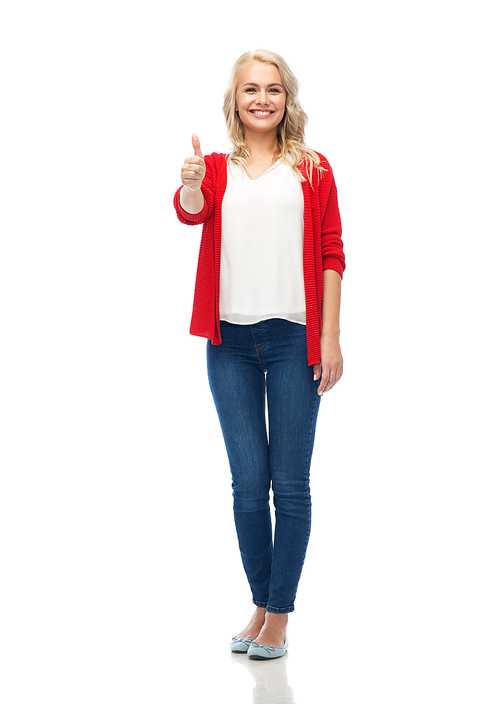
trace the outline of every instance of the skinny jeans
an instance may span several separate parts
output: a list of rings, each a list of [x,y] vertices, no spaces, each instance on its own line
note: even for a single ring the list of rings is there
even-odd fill
[[[226,447],[232,476],[234,518],[242,562],[250,587],[254,604],[272,613],[288,613],[293,611],[298,585],[304,562],[311,529],[311,502],[309,478],[317,417],[321,398],[317,392],[320,381],[313,381],[313,368],[307,365],[306,326],[275,318],[250,325],[239,325],[221,321],[221,345],[213,345],[209,340],[207,347],[208,376]],[[270,505],[271,487],[275,512],[274,537]]]

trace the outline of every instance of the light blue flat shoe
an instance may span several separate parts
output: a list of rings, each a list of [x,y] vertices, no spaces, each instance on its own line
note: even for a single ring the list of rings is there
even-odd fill
[[[255,641],[248,647],[248,657],[253,660],[265,660],[278,658],[283,656],[286,652],[289,644],[287,636],[283,647],[276,647],[261,645]]]
[[[247,653],[249,647],[253,642],[256,638],[252,638],[240,639],[233,636],[230,646],[231,652],[238,653]]]

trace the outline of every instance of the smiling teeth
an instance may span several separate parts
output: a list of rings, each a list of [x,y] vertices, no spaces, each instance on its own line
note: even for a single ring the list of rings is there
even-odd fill
[[[253,114],[261,116],[264,115],[272,114],[271,111],[253,111],[252,110]]]

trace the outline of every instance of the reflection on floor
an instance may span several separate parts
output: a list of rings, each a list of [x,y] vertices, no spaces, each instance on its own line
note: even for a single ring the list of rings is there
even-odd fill
[[[293,704],[294,700],[293,690],[288,683],[287,672],[287,668],[288,652],[282,658],[266,661],[255,661],[250,659],[244,654],[240,654],[230,653],[231,659],[236,663],[247,669],[255,683],[253,690],[253,698],[246,701],[252,701],[259,704]]]

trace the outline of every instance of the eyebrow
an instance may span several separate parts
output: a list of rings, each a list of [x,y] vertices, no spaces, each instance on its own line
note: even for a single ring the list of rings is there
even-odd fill
[[[258,87],[258,83],[248,82],[243,85],[245,86],[254,86]],[[282,88],[283,88],[282,84],[278,83],[272,83],[267,86],[267,87],[278,86]]]

